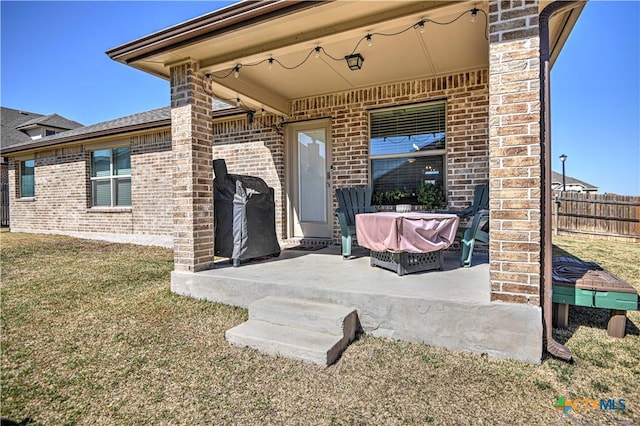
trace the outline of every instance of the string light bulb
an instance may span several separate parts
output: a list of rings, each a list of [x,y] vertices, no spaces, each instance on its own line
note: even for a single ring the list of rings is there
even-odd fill
[[[371,47],[372,45],[372,36],[371,34],[367,34],[366,37],[367,43],[368,41],[368,46]]]
[[[240,65],[239,64],[234,67],[234,76],[236,79],[239,78]]]
[[[241,103],[241,101],[239,97],[237,97],[236,100],[236,107],[240,107]]]
[[[315,52],[315,57],[316,59],[319,58],[320,54],[320,48],[321,50],[320,46],[316,46],[314,50]]]
[[[268,69],[270,70],[272,69],[274,60],[273,57],[270,57],[268,60]]]
[[[471,12],[471,18],[470,22],[473,23],[477,22],[476,21],[477,16],[479,9],[474,7]]]
[[[422,20],[418,23],[418,28],[421,34],[424,34],[425,28],[425,22],[426,21]]]

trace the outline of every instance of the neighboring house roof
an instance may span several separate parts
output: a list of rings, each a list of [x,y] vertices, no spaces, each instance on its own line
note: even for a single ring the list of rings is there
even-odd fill
[[[66,130],[77,128],[83,126],[82,124],[75,121],[70,120],[57,114],[51,114],[49,115],[37,117],[22,124],[16,129],[23,129],[35,127],[48,127]]]
[[[50,136],[44,137],[34,141],[27,137],[28,141],[13,145],[2,146],[3,154],[7,154],[34,149],[47,147],[94,138],[162,127],[171,125],[171,108],[167,106],[161,108],[143,112],[87,126],[80,127]],[[234,107],[222,101],[214,99],[213,106],[212,118],[221,118],[248,113],[245,109]],[[3,117],[3,133],[4,131],[4,115]]]
[[[77,141],[85,139],[159,127],[165,126],[169,126],[171,121],[170,106],[135,114],[99,123],[70,130],[23,144],[3,149],[3,153],[10,153],[38,148],[47,147],[55,145]]]
[[[568,186],[582,186],[584,190],[589,191],[598,191],[599,187],[593,185],[577,179],[569,176],[565,176],[565,184]],[[562,174],[554,171],[552,171],[552,187],[556,188],[558,187],[562,187],[563,182],[563,178]]]
[[[56,114],[46,115],[9,108],[0,107],[0,121],[1,125],[0,138],[0,146],[3,152],[10,147],[27,144],[33,142],[32,138],[22,130],[33,127],[50,127],[63,130],[67,130],[77,128],[83,125]]]

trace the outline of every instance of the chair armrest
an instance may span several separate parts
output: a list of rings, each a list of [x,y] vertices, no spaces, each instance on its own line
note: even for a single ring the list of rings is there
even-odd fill
[[[475,210],[476,210],[475,206],[472,205],[456,213],[460,218],[466,218],[470,216],[474,215]]]
[[[460,217],[461,218],[466,218],[472,216],[474,213],[474,206],[470,206],[462,210],[446,210],[436,211],[436,213],[441,214],[454,214]]]
[[[474,235],[481,233],[486,234],[484,231],[480,231],[485,222],[488,222],[490,215],[488,210],[482,210],[477,212],[474,216],[470,227],[469,227]]]
[[[469,216],[470,216],[466,209],[464,210],[441,210],[435,211],[435,213],[440,214],[454,214],[460,217],[461,218],[465,218]]]

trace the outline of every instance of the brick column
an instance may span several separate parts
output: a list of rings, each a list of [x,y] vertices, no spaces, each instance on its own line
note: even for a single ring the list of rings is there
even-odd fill
[[[175,271],[195,272],[213,267],[214,253],[213,197],[212,126],[211,122],[212,98],[202,88],[202,76],[198,71],[197,63],[190,61],[173,66],[170,70],[171,96],[172,145],[174,168],[172,179],[173,191],[174,261]]]
[[[491,300],[540,306],[541,244],[541,180],[540,91],[538,1],[490,1],[489,114],[490,206],[491,212],[490,257]]]

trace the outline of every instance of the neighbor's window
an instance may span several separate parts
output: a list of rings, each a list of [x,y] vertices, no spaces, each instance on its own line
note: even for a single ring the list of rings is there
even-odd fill
[[[20,198],[35,197],[35,181],[34,177],[35,167],[35,160],[31,159],[32,160],[20,161]]]
[[[120,147],[116,148],[98,150],[91,152],[91,175],[92,205],[95,207],[108,207],[131,206],[131,180],[130,147]]]
[[[414,105],[407,107],[379,110],[370,113],[370,155],[374,197],[380,197],[385,193],[401,191],[410,195],[415,194],[422,183],[431,183],[444,190],[444,169],[446,149],[446,103],[441,101],[426,104]]]

